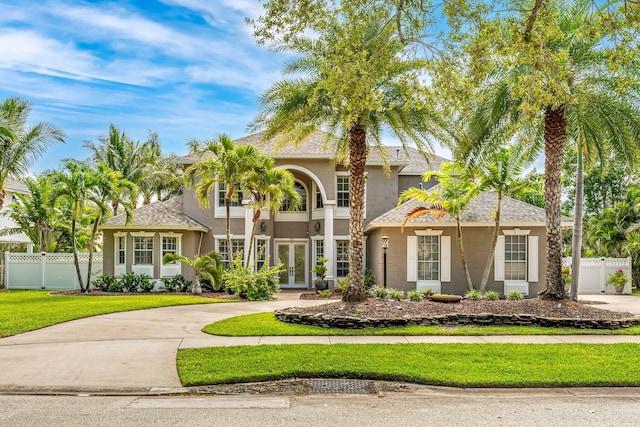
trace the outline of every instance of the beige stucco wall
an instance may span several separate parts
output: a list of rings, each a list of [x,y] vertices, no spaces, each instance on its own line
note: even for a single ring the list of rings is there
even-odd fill
[[[378,284],[383,285],[383,251],[381,247],[381,237],[386,234],[389,238],[389,248],[387,252],[387,286],[405,290],[415,289],[416,283],[407,281],[407,236],[414,235],[413,228],[407,228],[403,234],[396,228],[383,228],[374,230],[369,234],[368,243],[367,265],[373,270]],[[479,287],[490,247],[493,227],[463,227],[463,237],[466,259],[474,287]],[[455,235],[455,227],[431,227],[435,230],[442,229],[444,236],[451,236],[451,282],[443,282],[441,292],[462,295],[467,289],[460,254]],[[545,254],[545,227],[525,227],[531,230],[529,235],[538,237],[538,282],[530,282],[529,288],[530,296],[534,296],[544,288],[545,282],[546,261]],[[504,293],[504,282],[495,282],[494,277],[493,260],[486,289]],[[511,229],[514,227],[505,227],[502,229]]]

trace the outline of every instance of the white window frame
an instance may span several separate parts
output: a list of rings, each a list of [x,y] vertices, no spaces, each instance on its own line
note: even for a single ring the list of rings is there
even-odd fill
[[[220,186],[225,184],[220,182],[216,182],[215,187],[215,198],[214,196],[215,216],[217,218],[226,218],[226,207],[224,204],[220,205],[219,200]],[[230,218],[244,218],[245,214],[245,209],[243,199],[238,198],[238,202],[239,206],[230,206]]]
[[[335,199],[336,203],[335,212],[335,218],[350,218],[349,207],[342,207],[338,205],[339,198],[338,197],[338,177],[347,177],[348,181],[348,192],[349,190],[350,181],[349,178],[349,173],[346,171],[335,172],[335,179],[334,177],[335,187]],[[366,215],[367,209],[366,210],[367,202],[367,180],[366,180],[368,173],[365,172],[364,208],[362,217],[366,219]],[[349,198],[349,203],[353,202]]]
[[[338,280],[347,276],[345,275],[338,275],[338,242],[342,242],[346,241],[349,245],[349,238],[345,236],[345,237],[341,236],[337,236],[334,240],[334,253],[336,258],[333,262],[335,276]],[[349,260],[348,256],[349,252],[349,248],[347,246],[347,261],[346,259],[347,267],[347,275],[349,270]],[[346,261],[342,260],[340,262],[344,263]]]
[[[317,219],[323,219],[325,210],[325,202],[322,196],[322,192],[319,187],[317,183],[314,181],[311,186],[312,187],[313,197],[312,204],[313,202],[312,215],[312,219],[316,220]],[[318,207],[317,200],[319,194],[323,205],[320,207]]]
[[[280,211],[275,214],[275,221],[284,221],[282,222],[291,221],[309,221],[310,199],[310,193],[308,188],[305,183],[300,180],[296,179],[295,182],[300,184],[305,193],[306,206],[304,211]]]
[[[312,242],[312,259],[310,264],[313,266],[317,265],[317,260],[318,256],[324,256],[325,251],[324,250],[324,236],[314,236],[311,238]],[[317,280],[317,274],[312,272],[312,280]],[[318,248],[318,244],[322,244],[322,253],[319,253]]]
[[[114,276],[118,276],[126,273],[127,255],[127,232],[117,232],[113,234],[114,238]],[[120,264],[120,254],[122,251],[124,254],[124,262]],[[120,240],[122,237],[123,247],[120,247]]]
[[[263,235],[259,237],[256,237],[254,242],[253,249],[254,254],[253,258],[255,261],[255,267],[257,271],[260,267],[259,263],[264,262],[270,258],[270,249],[271,237]],[[260,247],[259,248],[260,242],[264,242],[265,250],[263,254],[263,260],[259,260],[258,258]]]
[[[498,236],[494,258],[494,280],[497,282],[501,281],[504,282],[504,292],[505,294],[512,290],[518,290],[524,295],[529,295],[529,284],[538,281],[538,236],[530,235],[531,230],[526,230],[515,228],[510,230],[502,230],[503,235]],[[526,266],[525,268],[526,276],[525,280],[505,280],[505,236],[527,236],[526,241]]]
[[[442,283],[451,282],[451,236],[443,235],[443,230],[424,229],[426,230],[414,230],[414,236],[407,236],[407,282],[416,282],[416,289],[421,292],[427,289],[430,289],[435,292],[441,292]],[[438,280],[418,280],[418,238],[421,236],[438,236],[439,252],[439,276]]]
[[[182,255],[181,244],[182,233],[175,233],[172,232],[168,233],[160,233],[160,255],[162,260],[165,254],[165,249],[164,247],[166,238],[176,238],[176,248],[174,253],[178,255]],[[182,264],[178,262],[167,264],[162,263],[160,268],[161,272],[160,277],[172,277],[178,274],[182,274]]]
[[[132,271],[138,274],[146,274],[151,277],[154,277],[154,267],[156,258],[155,253],[156,250],[155,245],[155,232],[149,232],[141,231],[139,232],[130,232],[132,239],[133,260],[132,261]],[[151,238],[152,244],[151,251],[151,264],[136,264],[136,238]]]
[[[226,235],[214,235],[215,243],[215,250],[221,255],[223,264],[228,261],[222,256],[225,256],[220,248],[220,243],[224,242],[226,245],[227,239]],[[246,250],[245,245],[245,240],[244,236],[231,235],[231,243],[233,248],[234,241],[242,242],[242,246],[241,250],[244,252]],[[237,251],[235,253],[231,248],[231,258],[228,260],[230,266],[234,262]]]

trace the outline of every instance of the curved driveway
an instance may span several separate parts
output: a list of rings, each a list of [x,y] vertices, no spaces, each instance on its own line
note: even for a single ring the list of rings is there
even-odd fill
[[[544,336],[424,337],[395,336],[383,337],[364,336],[346,337],[222,337],[205,334],[200,330],[206,325],[225,318],[245,314],[271,311],[291,306],[314,305],[325,301],[299,300],[299,293],[279,293],[276,301],[179,306],[111,314],[76,320],[11,337],[0,339],[0,391],[41,390],[60,390],[145,391],[157,389],[182,387],[176,369],[176,355],[179,348],[288,343],[368,343],[372,342],[391,343],[426,342],[443,343],[456,342],[477,343],[500,342],[536,343],[586,342],[591,343],[640,342],[640,336]],[[640,297],[607,296],[596,297],[610,303],[612,309],[640,313]],[[589,296],[584,299],[597,299]]]

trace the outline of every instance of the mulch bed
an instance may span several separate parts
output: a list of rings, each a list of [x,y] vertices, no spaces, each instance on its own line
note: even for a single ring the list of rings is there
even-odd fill
[[[56,291],[50,292],[51,295],[68,296],[143,296],[147,295],[152,296],[156,296],[160,294],[170,295],[194,296],[188,292],[175,292],[171,293],[165,292],[153,292],[149,293],[135,292],[105,292],[92,289],[90,293],[85,293],[78,290],[67,290],[65,291]],[[240,299],[235,295],[231,295],[224,292],[209,292],[203,291],[203,293],[199,296],[203,298],[227,299],[236,300]]]
[[[371,298],[364,302],[353,304],[346,304],[341,301],[310,307],[296,307],[295,311],[299,313],[308,313],[312,314],[321,313],[333,316],[346,316],[364,319],[373,319],[394,318],[406,316],[457,314],[475,314],[490,313],[498,315],[528,314],[538,317],[609,320],[632,318],[637,316],[627,312],[618,312],[591,307],[588,301],[576,302],[567,300],[560,302],[545,301],[535,298],[516,300],[482,300],[478,301],[464,300],[458,303],[444,303],[425,300],[417,301],[402,300],[398,301],[386,299]]]

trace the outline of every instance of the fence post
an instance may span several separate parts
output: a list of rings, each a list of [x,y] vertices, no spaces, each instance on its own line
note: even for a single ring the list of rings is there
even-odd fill
[[[605,293],[606,287],[606,259],[605,257],[601,257],[601,267],[600,271],[601,283],[601,293]]]
[[[5,251],[4,254],[4,264],[2,270],[2,284],[4,285],[5,289],[9,289],[8,286],[9,281],[8,280],[8,265],[9,251]]]
[[[44,290],[45,288],[46,282],[45,284],[46,278],[46,270],[45,272],[46,266],[46,252],[41,252],[41,289]]]

